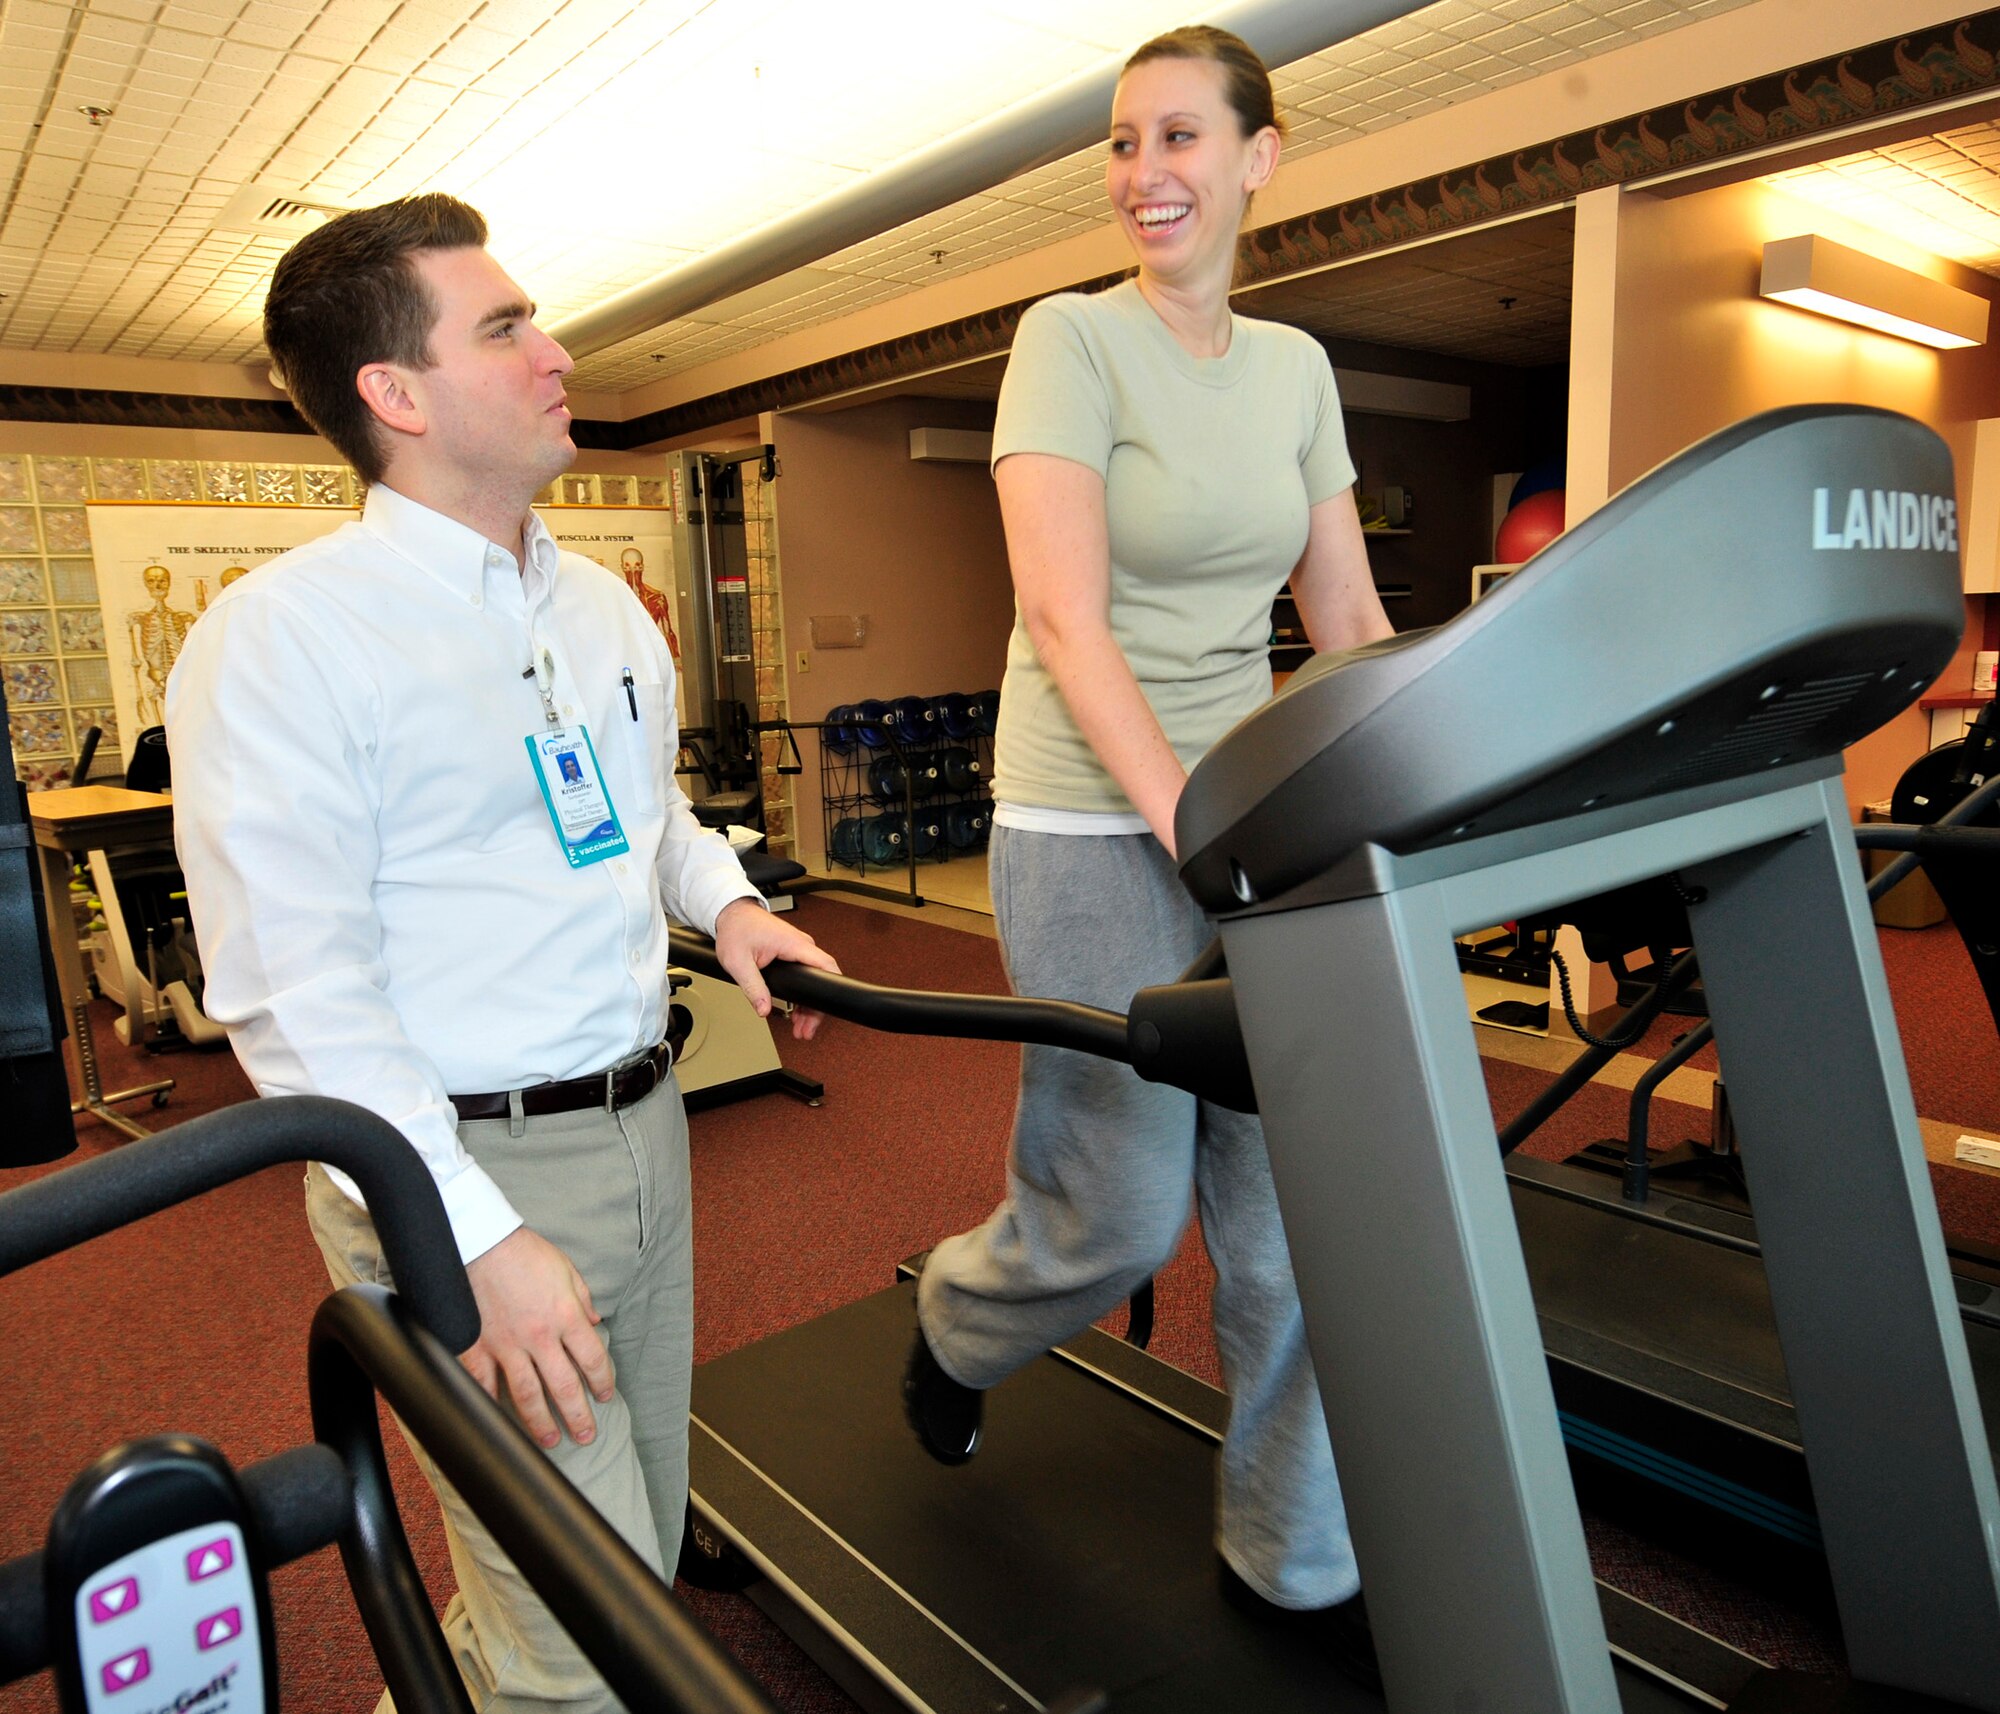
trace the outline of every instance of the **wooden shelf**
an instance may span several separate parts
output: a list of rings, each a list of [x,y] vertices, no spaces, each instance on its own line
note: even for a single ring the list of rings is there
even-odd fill
[[[1296,610],[1296,598],[1288,588],[1279,591],[1273,599],[1273,630],[1291,629],[1291,624],[1279,612],[1280,604],[1291,610]],[[1375,584],[1377,597],[1386,602],[1410,599],[1413,594],[1413,586],[1407,583]],[[1310,642],[1292,642],[1281,639],[1270,644],[1272,652],[1284,651],[1311,653]],[[1407,528],[1363,529],[1363,537],[1407,537],[1415,532]]]

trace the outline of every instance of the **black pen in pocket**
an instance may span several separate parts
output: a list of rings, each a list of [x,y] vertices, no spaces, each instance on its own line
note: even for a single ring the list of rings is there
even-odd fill
[[[632,720],[636,723],[639,718],[632,670],[628,667],[622,668],[621,681],[626,694]]]

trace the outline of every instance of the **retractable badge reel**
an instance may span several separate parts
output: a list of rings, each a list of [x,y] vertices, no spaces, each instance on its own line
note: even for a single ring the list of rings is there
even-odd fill
[[[236,1472],[214,1446],[190,1436],[153,1436],[112,1449],[72,1482],[53,1515],[44,1556],[45,1592],[54,1679],[64,1714],[151,1714],[163,1708],[193,1714],[266,1714],[277,1707],[277,1674],[267,1579]]]

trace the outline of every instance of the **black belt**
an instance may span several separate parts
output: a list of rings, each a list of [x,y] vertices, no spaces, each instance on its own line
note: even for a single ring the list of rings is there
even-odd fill
[[[599,1074],[530,1086],[520,1090],[449,1096],[460,1122],[509,1117],[512,1097],[518,1095],[523,1116],[537,1116],[599,1107],[608,1112],[619,1111],[649,1096],[667,1076],[673,1059],[668,1045],[663,1042],[646,1051],[642,1056]]]

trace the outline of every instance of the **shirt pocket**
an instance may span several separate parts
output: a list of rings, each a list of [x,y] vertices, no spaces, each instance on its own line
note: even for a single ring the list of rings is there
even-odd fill
[[[632,728],[627,771],[634,812],[652,815],[663,813],[672,776],[673,757],[667,750],[670,710],[666,686],[661,683],[637,683],[632,687],[638,720],[628,723]]]

